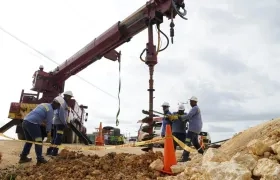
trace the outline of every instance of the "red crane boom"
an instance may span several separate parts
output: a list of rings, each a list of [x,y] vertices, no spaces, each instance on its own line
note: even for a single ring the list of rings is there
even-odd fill
[[[145,29],[148,28],[154,24],[159,24],[163,22],[163,17],[165,16],[170,19],[173,19],[178,13],[178,7],[184,7],[184,4],[182,0],[150,0],[143,6],[131,15],[122,21],[117,22],[110,28],[98,37],[96,38],[75,54],[59,66],[51,73],[47,73],[38,71],[38,75],[34,84],[32,90],[39,92],[43,92],[43,98],[45,98],[51,94],[57,94],[51,96],[55,96],[60,93],[64,92],[64,82],[71,76],[76,74],[81,71],[88,66],[103,57],[115,61],[119,59],[119,55],[114,49],[120,46]],[[152,35],[149,31],[149,40],[152,44]],[[38,79],[43,79],[44,83]],[[153,48],[152,46],[146,48]],[[149,54],[153,54],[150,51]]]
[[[94,62],[104,57],[113,61],[120,60],[120,54],[114,49],[131,40],[131,38],[147,28],[148,30],[148,42],[144,50],[141,55],[146,51],[146,57],[144,61],[149,67],[149,72],[150,76],[149,81],[149,120],[150,127],[149,132],[152,137],[153,115],[153,77],[154,67],[157,63],[157,51],[153,41],[153,25],[157,25],[158,30],[168,39],[168,37],[159,29],[159,25],[163,22],[163,18],[166,17],[171,20],[170,29],[171,42],[173,43],[174,29],[174,24],[173,20],[177,15],[186,20],[185,16],[186,14],[184,0],[149,0],[147,3],[131,15],[122,21],[115,23],[112,27],[96,38],[75,54],[51,72],[45,72],[42,67],[34,73],[33,86],[32,90],[37,92],[37,94],[31,94],[22,92],[19,103],[11,103],[9,117],[14,120],[0,128],[0,132],[4,132],[16,123],[20,127],[20,121],[13,121],[15,120],[23,120],[23,115],[19,115],[21,110],[23,109],[22,106],[26,107],[26,104],[31,104],[35,105],[41,103],[51,102],[54,98],[64,91],[65,81],[70,77],[78,73]],[[79,106],[75,100],[73,99],[69,105],[73,111],[73,116],[75,120],[71,120],[70,123],[75,122],[72,129],[78,135],[80,130],[84,134],[78,136],[86,141],[88,141],[84,137],[86,130],[83,125],[83,121],[86,119],[84,116],[86,106]],[[30,108],[24,111],[26,113],[32,109]],[[40,93],[42,93],[42,97],[38,98]],[[19,135],[20,130],[17,130]],[[183,12],[180,11],[181,8]]]

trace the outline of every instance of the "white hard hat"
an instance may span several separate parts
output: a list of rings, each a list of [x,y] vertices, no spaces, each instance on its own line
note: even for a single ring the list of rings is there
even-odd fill
[[[56,96],[58,97],[54,98],[54,101],[59,103],[61,105],[65,102],[64,98],[60,96]]]
[[[39,69],[43,69],[44,67],[45,66],[41,65],[40,64]]]
[[[66,91],[62,94],[67,95],[73,97],[73,95],[72,91]]]
[[[179,104],[178,110],[185,110],[185,107],[182,103],[180,106]]]
[[[162,105],[162,107],[165,106],[166,107],[170,107],[169,103],[168,102],[164,102]]]
[[[189,100],[197,102],[198,101],[197,97],[193,96],[189,99]]]

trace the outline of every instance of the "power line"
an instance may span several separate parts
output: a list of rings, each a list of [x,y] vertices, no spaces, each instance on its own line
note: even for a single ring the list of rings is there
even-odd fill
[[[53,60],[52,59],[41,52],[28,44],[6,30],[0,26],[0,30],[2,30],[2,31],[10,36],[21,43],[34,51],[44,57],[48,60],[54,63],[54,64],[59,65],[59,63]],[[87,80],[82,77],[78,75],[74,75],[76,76],[83,81],[95,88],[109,96],[117,100],[118,100],[118,98],[106,91],[100,88]]]

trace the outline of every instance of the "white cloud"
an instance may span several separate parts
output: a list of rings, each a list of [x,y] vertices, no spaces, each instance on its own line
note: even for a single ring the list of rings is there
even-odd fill
[[[175,111],[179,102],[186,101],[192,95],[198,96],[203,114],[205,129],[211,131],[208,127],[219,122],[221,126],[228,127],[227,123],[231,125],[235,132],[226,132],[229,136],[242,128],[246,128],[257,120],[271,119],[278,115],[279,108],[279,70],[279,30],[280,26],[279,19],[275,18],[280,6],[276,0],[256,1],[226,0],[228,1],[215,0],[210,2],[200,1],[186,1],[189,21],[185,21],[179,18],[175,18],[175,43],[159,55],[158,59],[159,63],[155,66],[155,110],[161,110],[160,105],[163,101],[169,101],[172,105],[171,109]],[[127,17],[145,3],[145,1],[136,1],[132,3],[128,0],[114,1],[80,1],[70,0],[58,1],[12,0],[8,1],[0,0],[0,26],[42,52],[57,62],[61,63],[115,23]],[[26,47],[0,30],[0,57],[2,64],[0,74],[2,85],[1,92],[2,96],[0,108],[1,125],[6,124],[10,102],[18,101],[21,89],[30,90],[33,72],[38,69],[39,65],[43,64],[46,70],[53,70],[56,65]],[[139,60],[139,56],[147,41],[147,34],[145,30],[117,50],[122,50],[122,82],[120,128],[135,134],[138,127],[137,120],[143,118],[142,109],[148,109],[148,67]],[[106,125],[114,125],[117,108],[117,100],[105,94],[75,76],[66,81],[66,90],[72,90],[78,102],[89,106],[89,120],[86,124],[89,133],[102,122]],[[102,59],[78,74],[100,88],[117,97],[118,85],[118,63]],[[213,132],[212,141],[219,140],[225,137],[224,133]],[[169,21],[165,20],[162,29],[169,36]],[[14,128],[6,133],[12,136],[14,135]],[[245,123],[231,123],[234,119]],[[124,7],[129,4],[129,8]]]

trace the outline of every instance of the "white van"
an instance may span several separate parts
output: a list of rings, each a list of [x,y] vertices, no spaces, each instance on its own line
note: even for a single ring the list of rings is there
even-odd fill
[[[154,130],[153,131],[155,135],[156,133],[156,136],[160,136],[161,134],[162,126],[162,122],[156,122],[155,127],[154,125]]]
[[[137,137],[138,142],[142,141],[146,139],[148,137],[149,133],[143,132],[143,128],[147,127],[149,125],[146,123],[142,123],[140,126],[139,130],[138,131],[138,139]],[[154,127],[153,132],[156,136],[160,136],[161,134],[162,122],[156,122],[155,126]]]

